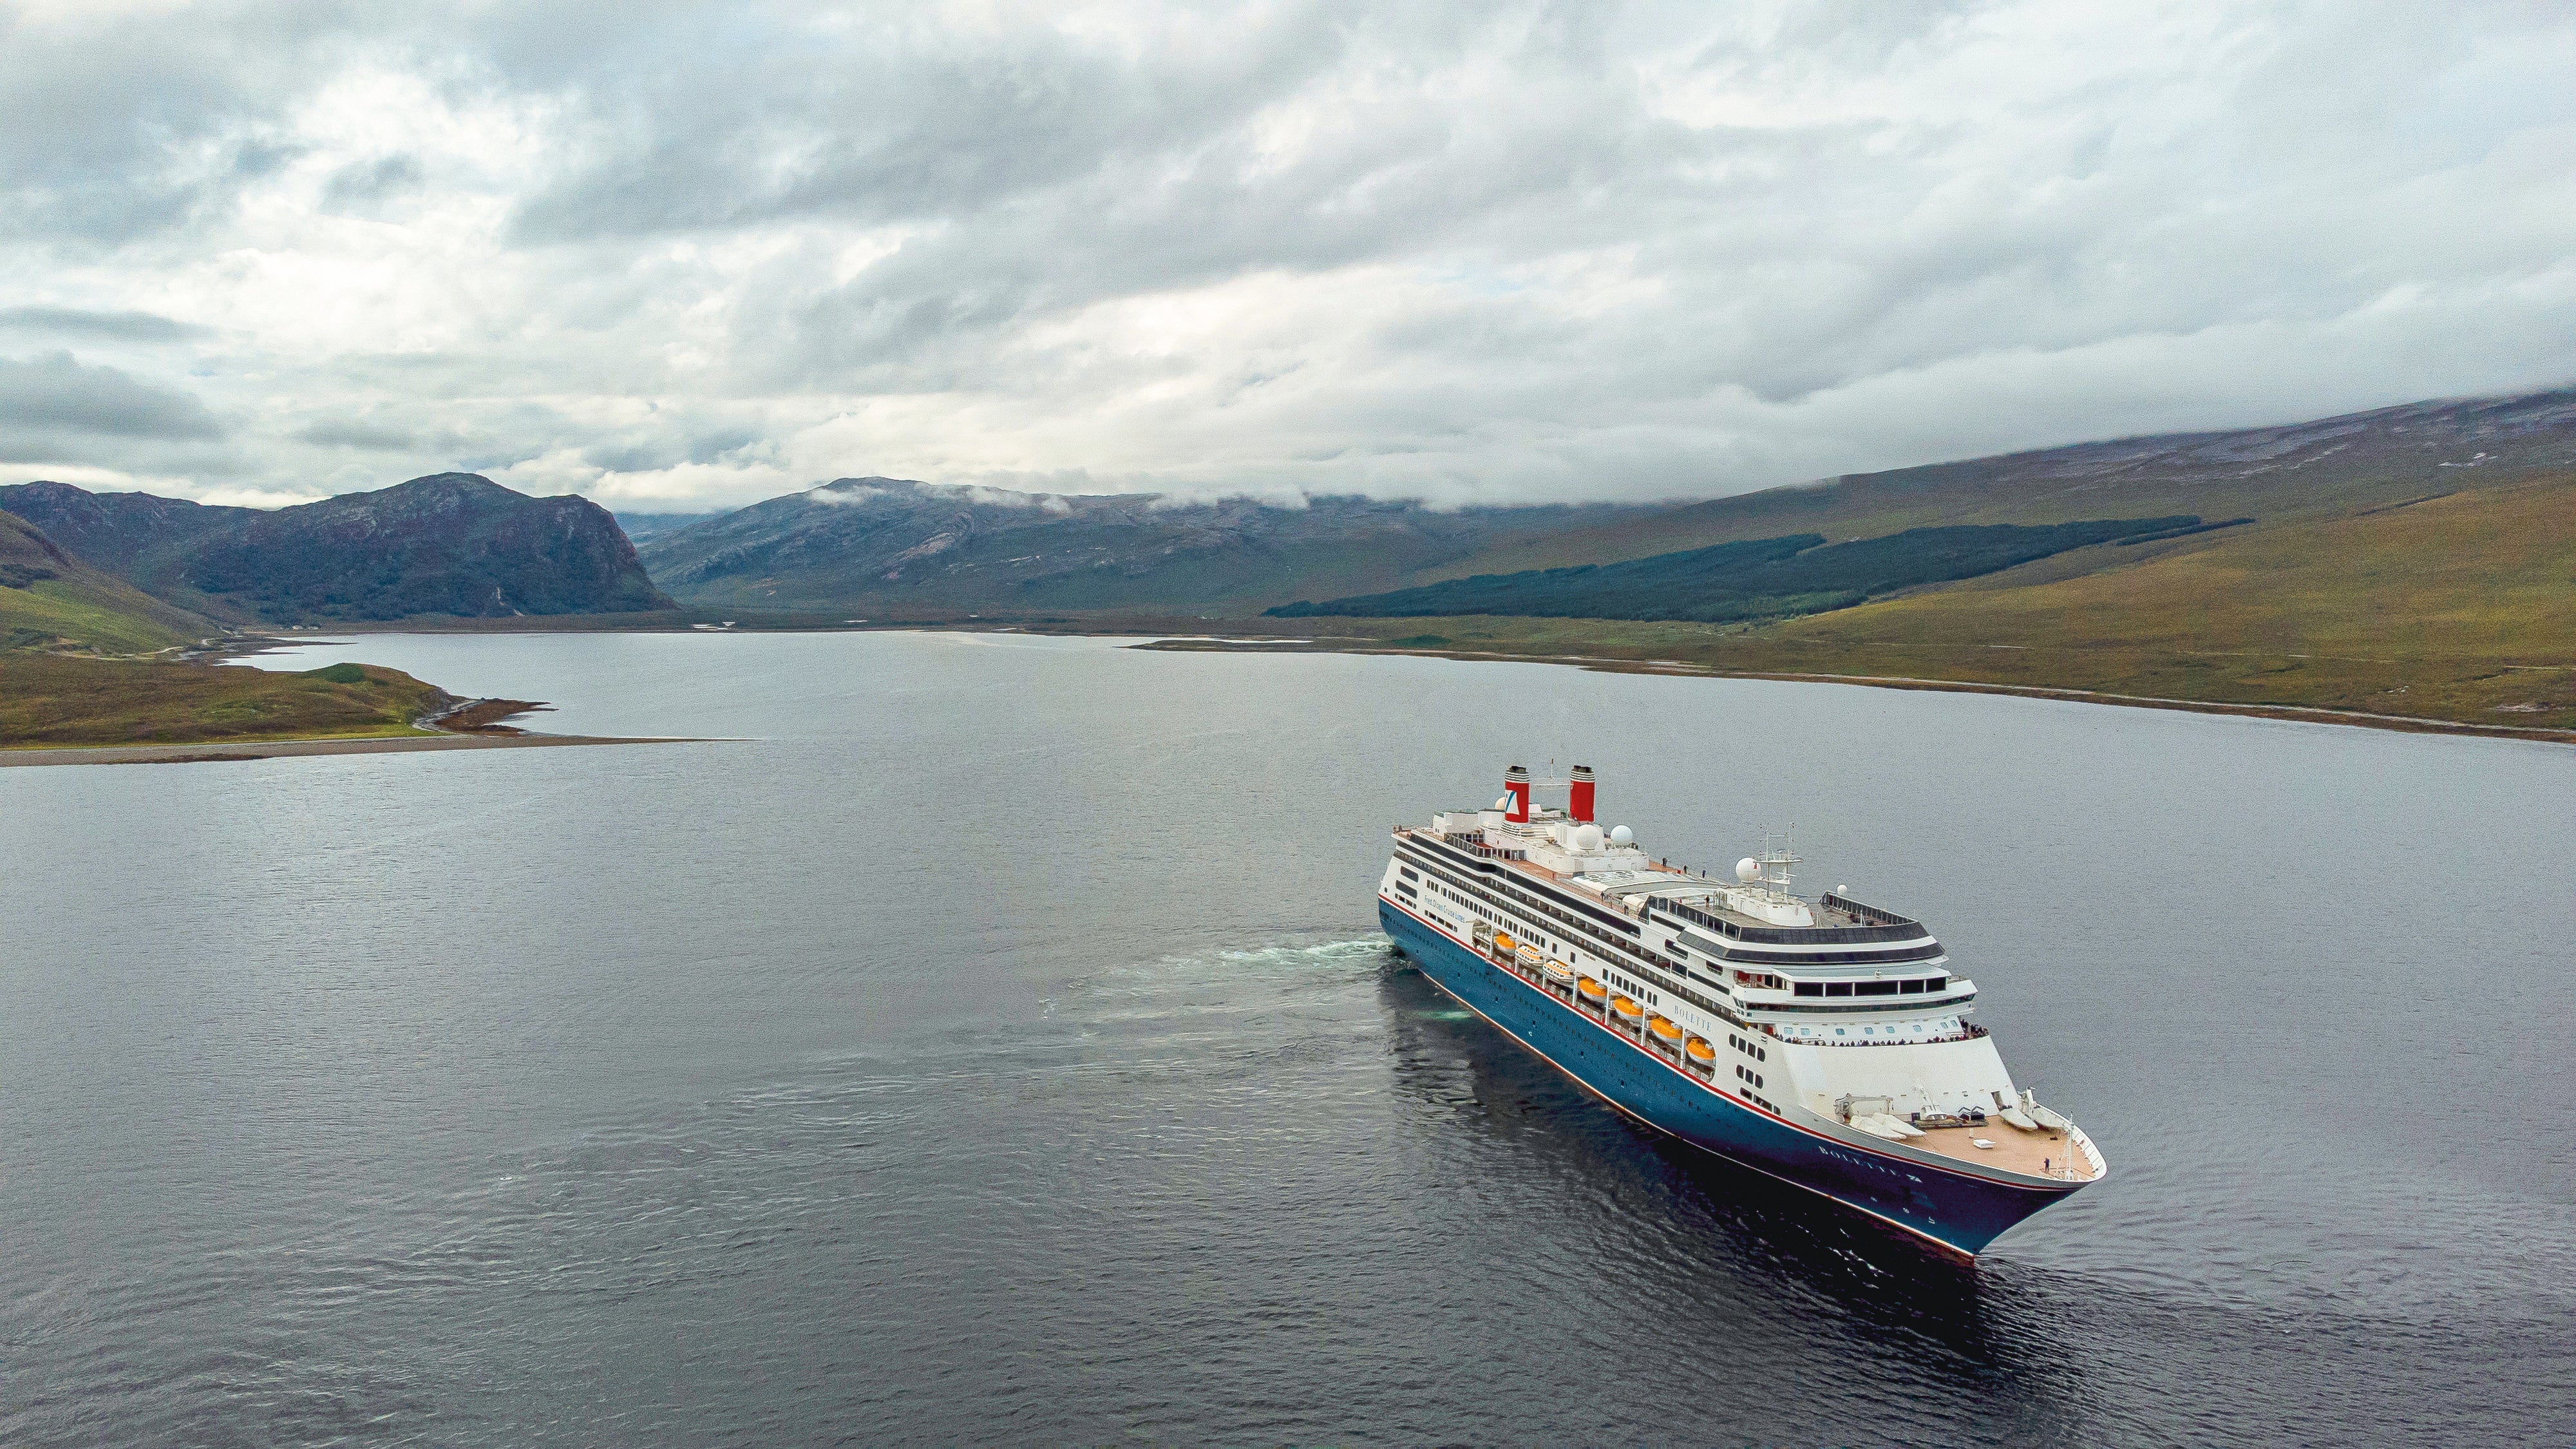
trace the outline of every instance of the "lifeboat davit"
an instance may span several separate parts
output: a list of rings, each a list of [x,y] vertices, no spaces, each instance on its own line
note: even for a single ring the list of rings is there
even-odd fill
[[[1681,1049],[1684,1032],[1673,1022],[1660,1014],[1650,1015],[1646,1022],[1646,1029],[1650,1041],[1665,1052],[1678,1053]]]
[[[1633,1033],[1639,1030],[1644,1013],[1642,1005],[1625,995],[1613,995],[1609,1003],[1609,1009],[1615,1024],[1622,1029]]]
[[[1684,1061],[1692,1070],[1713,1077],[1716,1054],[1713,1045],[1704,1037],[1690,1036],[1684,1045]]]
[[[1584,1006],[1597,1012],[1603,1009],[1607,998],[1607,989],[1603,982],[1585,975],[1576,982],[1576,989],[1579,1001]]]

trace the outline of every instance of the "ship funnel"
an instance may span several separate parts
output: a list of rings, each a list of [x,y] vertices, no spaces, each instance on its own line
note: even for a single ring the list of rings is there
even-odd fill
[[[1531,778],[1525,767],[1516,764],[1506,769],[1505,788],[1509,802],[1505,819],[1512,823],[1527,823],[1530,818]]]
[[[1589,766],[1578,765],[1573,767],[1571,775],[1568,814],[1575,822],[1592,822],[1595,818],[1595,779]]]

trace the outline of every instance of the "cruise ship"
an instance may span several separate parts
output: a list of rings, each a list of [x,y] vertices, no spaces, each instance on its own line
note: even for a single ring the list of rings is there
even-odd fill
[[[2015,1085],[1987,1031],[1969,1021],[1977,991],[1921,922],[1832,892],[1813,899],[1791,893],[1794,850],[1775,840],[1718,879],[1648,857],[1625,825],[1604,831],[1595,821],[1596,783],[1587,767],[1573,769],[1563,808],[1533,806],[1530,772],[1514,765],[1494,806],[1435,814],[1427,827],[1398,825],[1379,894],[1381,923],[1400,950],[1443,990],[1621,1110],[1686,1143],[1827,1197],[1969,1259],[2010,1226],[2106,1175],[2104,1157],[2078,1126]]]

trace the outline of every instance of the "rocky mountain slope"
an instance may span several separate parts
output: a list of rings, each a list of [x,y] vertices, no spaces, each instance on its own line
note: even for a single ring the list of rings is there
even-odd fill
[[[645,575],[628,540],[605,511],[584,498],[531,498],[472,474],[439,474],[390,487],[277,510],[214,507],[142,494],[97,494],[51,481],[0,488],[0,508],[29,519],[72,557],[121,577],[167,602],[226,618],[284,623],[398,619],[426,615],[477,617],[639,612],[673,607]]]

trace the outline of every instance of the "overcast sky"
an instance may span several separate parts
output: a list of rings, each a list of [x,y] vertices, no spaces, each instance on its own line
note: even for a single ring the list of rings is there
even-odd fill
[[[1713,495],[1813,477],[2127,433],[2282,421],[2409,400],[2576,383],[2576,6],[2563,3],[1910,3],[1007,5],[148,3],[0,0],[0,474],[248,503],[302,500],[452,468],[634,510],[730,507],[837,476],[875,474],[1058,491],[1358,492],[1450,502]]]

